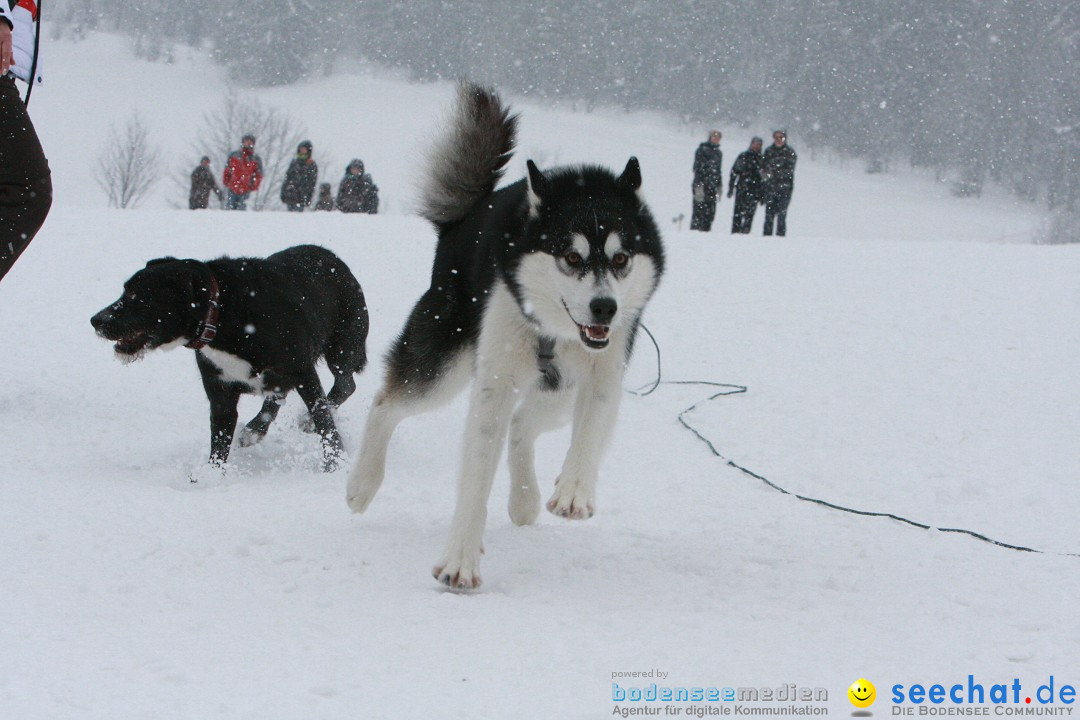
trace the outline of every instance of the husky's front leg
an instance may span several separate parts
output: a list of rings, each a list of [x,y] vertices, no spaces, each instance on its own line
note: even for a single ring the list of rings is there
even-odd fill
[[[556,488],[546,507],[554,515],[574,519],[587,519],[595,513],[595,494],[600,460],[612,435],[622,394],[621,382],[624,368],[622,362],[611,362],[611,355],[593,364],[587,377],[579,385],[574,410],[571,444],[556,482]]]
[[[513,384],[508,378],[480,371],[470,399],[469,412],[462,449],[461,466],[456,504],[447,546],[442,558],[433,570],[433,575],[443,584],[456,589],[469,589],[478,587],[481,583],[478,567],[487,513],[487,505],[494,476],[506,435],[510,416],[516,399]]]

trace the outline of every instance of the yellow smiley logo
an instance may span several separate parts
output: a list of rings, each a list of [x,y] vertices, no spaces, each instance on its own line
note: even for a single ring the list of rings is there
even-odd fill
[[[848,692],[848,698],[853,705],[858,708],[866,708],[873,704],[876,698],[876,690],[873,684],[865,679],[861,678],[849,687]]]

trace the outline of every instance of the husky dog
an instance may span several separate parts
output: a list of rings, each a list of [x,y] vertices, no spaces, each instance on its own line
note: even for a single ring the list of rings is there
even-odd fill
[[[528,178],[495,191],[515,143],[516,120],[492,91],[463,83],[451,129],[437,145],[423,197],[422,215],[436,226],[438,239],[430,287],[416,304],[387,357],[387,374],[367,419],[360,456],[349,477],[346,501],[355,512],[364,512],[383,482],[388,443],[399,421],[447,402],[473,378],[467,425],[464,434],[456,508],[445,553],[433,570],[437,580],[455,589],[479,587],[478,567],[491,484],[508,430],[511,481],[510,518],[518,525],[532,524],[540,513],[541,499],[534,468],[534,443],[539,435],[573,420],[571,443],[547,509],[558,516],[577,519],[592,517],[600,458],[612,434],[622,391],[621,382],[643,309],[657,285],[665,265],[659,231],[640,194],[641,176],[637,159],[632,156],[620,176],[600,167],[573,167],[543,172],[528,160]]]
[[[228,459],[237,421],[239,395],[246,392],[264,395],[262,409],[241,432],[240,444],[247,447],[262,440],[288,392],[296,388],[308,409],[312,428],[322,436],[325,471],[335,469],[343,447],[330,411],[346,401],[356,388],[353,376],[365,368],[369,317],[361,286],[344,262],[327,249],[306,244],[281,251],[266,258],[221,258],[207,262],[169,257],[152,260],[125,282],[122,297],[90,318],[98,335],[113,342],[117,356],[128,363],[157,348],[169,349],[181,345],[193,349],[210,407],[211,444],[209,462],[220,469]],[[315,368],[318,359],[324,357],[336,381],[326,396]]]

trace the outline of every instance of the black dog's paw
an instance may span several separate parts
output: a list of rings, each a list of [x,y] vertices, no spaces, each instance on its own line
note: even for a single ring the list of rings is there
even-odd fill
[[[342,466],[344,460],[343,453],[340,449],[332,450],[326,449],[324,453],[322,465],[322,471],[328,473],[334,472]]]
[[[298,426],[304,433],[315,434],[318,432],[313,419],[310,414],[305,414],[299,421]]]
[[[238,438],[238,443],[240,447],[251,447],[263,441],[266,435],[266,430],[255,427],[252,427],[250,424],[240,431]]]
[[[193,484],[212,485],[223,480],[226,474],[226,464],[212,460],[211,461],[191,469],[187,474],[189,483]]]

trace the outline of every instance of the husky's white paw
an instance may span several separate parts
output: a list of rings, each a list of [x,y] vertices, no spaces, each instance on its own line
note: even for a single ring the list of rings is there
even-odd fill
[[[511,520],[518,526],[534,524],[540,514],[541,506],[541,499],[539,489],[533,482],[531,485],[512,485],[511,490],[508,509]]]
[[[433,569],[433,576],[441,583],[454,590],[469,590],[478,588],[482,581],[478,571],[479,559],[483,548],[477,548],[471,551],[463,547],[456,547],[447,551],[443,558]]]
[[[594,514],[595,500],[595,494],[592,488],[585,483],[566,480],[561,475],[556,481],[556,489],[546,506],[552,514],[569,519],[588,519]]]
[[[347,504],[354,513],[363,513],[370,504],[381,486],[382,478],[363,472],[359,466],[354,468],[349,477],[347,488]]]

